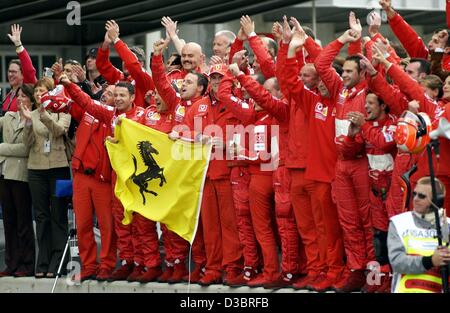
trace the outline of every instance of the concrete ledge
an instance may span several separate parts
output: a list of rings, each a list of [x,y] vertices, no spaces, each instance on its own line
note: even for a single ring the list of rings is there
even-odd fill
[[[227,286],[217,284],[206,287],[201,286],[197,284],[191,284],[189,287],[187,283],[174,284],[160,283],[152,283],[142,284],[135,282],[131,283],[124,281],[108,282],[86,281],[78,285],[69,285],[66,281],[66,277],[62,277],[58,281],[55,293],[188,293],[186,292],[195,293],[309,293],[309,291],[303,290],[298,291],[291,288],[283,288],[275,291],[262,288],[251,288],[247,287],[231,288]],[[54,279],[36,279],[33,277],[20,278],[8,277],[4,277],[0,279],[0,293],[50,293],[53,287]]]

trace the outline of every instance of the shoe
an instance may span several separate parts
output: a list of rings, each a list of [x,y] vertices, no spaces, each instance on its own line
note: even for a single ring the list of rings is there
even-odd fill
[[[333,290],[332,286],[339,280],[341,279],[340,274],[339,276],[335,276],[327,274],[324,279],[319,280],[308,285],[307,288],[310,290],[321,293],[331,290]]]
[[[162,270],[160,266],[157,266],[149,268],[145,271],[141,272],[141,275],[137,276],[135,281],[137,281],[141,283],[146,283],[155,281],[159,278],[158,277],[162,275]]]
[[[174,267],[172,266],[167,266],[166,264],[166,267],[162,274],[157,280],[162,283],[167,283],[168,281],[171,277],[173,273]]]
[[[145,267],[142,265],[136,265],[133,270],[127,278],[126,280],[129,282],[133,282],[138,281],[138,277],[142,276],[145,272],[144,273]],[[160,275],[162,272],[159,274]]]
[[[361,289],[366,283],[366,276],[364,272],[364,270],[354,270],[349,272],[349,274],[345,275],[345,278],[338,283],[335,287],[336,288],[336,292],[341,293],[345,293],[361,291]]]
[[[95,280],[96,278],[96,270],[87,270],[83,271],[82,269],[81,273],[73,275],[71,279],[73,281],[78,281],[82,282],[88,280]]]
[[[263,288],[266,289],[270,289],[275,290],[280,289],[287,286],[287,285],[283,278],[283,275],[279,275],[277,278],[270,280],[265,280],[267,281],[263,284]]]
[[[208,286],[212,284],[221,284],[222,282],[222,277],[220,273],[211,271],[209,272],[207,271],[203,277],[198,281],[199,284],[203,286]]]
[[[19,278],[22,277],[29,277],[34,276],[34,272],[24,271],[18,271],[14,273],[14,276]]]
[[[266,280],[263,274],[264,273],[260,273],[253,279],[247,282],[247,286],[251,288],[263,287],[266,282]]]
[[[281,276],[282,280],[281,283],[283,287],[290,287],[295,282],[299,279],[299,275],[298,274],[294,274],[290,273],[282,272]]]
[[[41,279],[46,277],[46,273],[42,272],[37,272],[39,273],[35,273],[35,275],[34,275],[36,279]]]
[[[188,274],[185,263],[184,262],[180,262],[180,263],[175,262],[175,264],[173,268],[173,272],[172,276],[168,279],[168,283],[171,284],[173,284],[182,282],[184,277]]]
[[[126,280],[127,278],[132,272],[135,266],[136,265],[132,262],[125,262],[124,264],[113,272],[108,280],[109,282],[116,281]]]
[[[305,289],[312,291],[315,291],[313,287],[314,284],[319,284],[326,280],[327,278],[327,276],[325,272],[320,272],[318,276],[317,276],[315,280],[309,282],[305,287]]]
[[[3,277],[14,276],[14,271],[13,271],[8,268],[6,268],[6,269],[0,272],[0,277]]]
[[[97,272],[96,279],[98,281],[107,281],[111,276],[111,270],[106,269],[102,268]]]
[[[292,287],[297,290],[301,290],[306,289],[306,287],[316,281],[319,275],[320,274],[315,273],[311,273],[306,276],[301,278],[296,282],[292,284]]]
[[[245,276],[242,272],[238,271],[230,271],[229,273],[228,271],[224,278],[224,284],[229,286],[232,287],[237,287],[246,286],[248,281],[245,278]]]
[[[45,277],[48,278],[52,279],[56,277],[56,273],[50,272],[48,272]]]
[[[199,264],[195,264],[194,272],[193,270],[191,273],[189,278],[189,273],[183,277],[183,281],[184,281],[188,282],[190,277],[190,283],[199,283],[200,279],[204,276],[205,272],[205,270],[204,265]]]
[[[244,274],[243,272],[244,278],[247,282],[253,279],[257,276],[259,272],[258,269],[246,266],[245,268],[244,266]]]

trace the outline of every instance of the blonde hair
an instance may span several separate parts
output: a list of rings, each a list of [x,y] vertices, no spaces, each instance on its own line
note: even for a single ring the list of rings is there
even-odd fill
[[[437,194],[443,194],[445,198],[446,193],[446,189],[444,184],[437,178],[435,178],[435,182],[436,190]],[[427,176],[420,178],[417,182],[418,185],[427,185],[431,186],[431,177]]]

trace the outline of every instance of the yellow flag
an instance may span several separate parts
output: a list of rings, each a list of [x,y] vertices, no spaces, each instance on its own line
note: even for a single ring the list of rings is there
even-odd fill
[[[164,223],[167,227],[191,243],[193,242],[198,222],[203,188],[211,151],[211,145],[203,145],[199,143],[191,143],[179,140],[175,141],[170,140],[166,134],[152,129],[127,119],[122,119],[121,123],[115,127],[115,138],[118,139],[118,143],[107,142],[107,148],[112,166],[117,175],[115,194],[124,206],[124,225],[132,222],[132,212],[136,212],[151,220]]]

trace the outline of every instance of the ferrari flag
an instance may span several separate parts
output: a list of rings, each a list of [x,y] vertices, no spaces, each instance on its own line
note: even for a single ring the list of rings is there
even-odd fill
[[[124,224],[131,223],[134,211],[149,219],[163,223],[170,229],[191,243],[193,242],[198,222],[203,188],[211,151],[211,145],[203,145],[199,143],[192,143],[180,140],[173,141],[165,134],[124,118],[115,128],[115,138],[119,142],[113,143],[108,141],[106,145],[112,166],[117,175],[117,179],[115,187],[115,194],[124,206]]]

